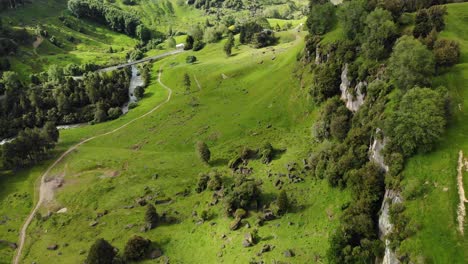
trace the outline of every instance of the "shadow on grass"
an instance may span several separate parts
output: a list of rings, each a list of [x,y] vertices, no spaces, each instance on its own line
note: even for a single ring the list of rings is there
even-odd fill
[[[220,158],[213,160],[209,162],[210,166],[217,167],[223,166],[228,164],[229,161],[227,159],[223,158]]]

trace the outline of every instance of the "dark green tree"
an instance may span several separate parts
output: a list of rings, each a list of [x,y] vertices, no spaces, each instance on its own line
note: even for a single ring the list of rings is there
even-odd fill
[[[133,236],[133,237],[129,239],[125,246],[124,253],[124,259],[128,261],[138,261],[142,260],[146,258],[148,253],[151,248],[151,241],[140,236]]]
[[[408,89],[418,85],[429,85],[434,74],[435,68],[434,55],[419,41],[410,36],[402,36],[397,42],[393,49],[389,62],[388,70],[390,76],[398,88],[403,89]]]
[[[278,213],[281,215],[287,212],[290,206],[288,196],[285,190],[282,190],[279,194],[278,198],[277,199]]]
[[[148,204],[147,207],[146,213],[145,214],[145,218],[146,226],[150,229],[152,229],[156,227],[158,223],[159,219],[156,209],[152,204]]]
[[[203,162],[208,163],[210,159],[211,155],[211,153],[206,143],[201,141],[198,141],[196,145],[196,147],[197,153],[199,157]]]
[[[234,37],[235,36],[231,33],[228,34],[228,39],[224,46],[224,51],[228,57],[231,56],[232,52],[232,48],[234,47],[234,41],[235,43]]]
[[[88,254],[86,261],[87,264],[112,264],[113,260],[116,255],[114,248],[111,244],[105,240],[101,238],[102,239],[97,239],[91,247]]]

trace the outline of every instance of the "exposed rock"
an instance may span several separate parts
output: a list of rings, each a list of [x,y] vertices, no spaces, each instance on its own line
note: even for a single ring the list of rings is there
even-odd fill
[[[90,223],[89,226],[92,227],[99,225],[98,224],[98,222],[96,221],[94,221]]]
[[[233,222],[231,222],[230,226],[230,230],[236,230],[240,227],[241,221],[243,219],[239,218],[235,218]]]
[[[65,213],[69,210],[67,208],[63,208],[57,211],[58,214]]]
[[[383,169],[387,172],[389,169],[387,165],[386,165],[384,161],[384,157],[382,152],[385,147],[386,143],[386,139],[384,136],[383,140],[378,140],[380,139],[375,138],[369,149],[370,153],[370,160],[375,162],[376,163]],[[381,129],[377,128],[376,133],[377,134],[381,133]]]
[[[396,255],[389,246],[390,242],[389,240],[384,238],[393,230],[393,225],[390,221],[390,217],[389,212],[391,204],[401,203],[402,199],[399,192],[397,191],[387,189],[384,197],[381,209],[381,214],[379,218],[379,235],[381,239],[385,239],[385,252],[384,257],[382,263],[385,264],[396,264],[400,263]]]
[[[367,86],[367,82],[359,82],[355,88],[350,88],[351,83],[347,76],[348,72],[348,65],[346,63],[341,75],[341,82],[340,86],[341,94],[341,98],[345,103],[347,108],[351,111],[355,112],[363,105],[364,101],[365,94],[362,93],[363,87]],[[350,92],[350,89],[354,89],[354,92],[355,93]]]
[[[242,244],[244,248],[245,247],[250,247],[253,245],[247,240],[243,240]]]
[[[262,218],[264,219],[262,220],[269,221],[274,220],[276,218],[274,214],[271,210],[265,210],[265,211]]]
[[[57,244],[54,244],[50,245],[46,248],[49,250],[57,250],[58,249],[58,245]]]
[[[293,257],[295,256],[294,252],[290,249],[289,249],[285,251],[284,250],[283,255],[286,257]]]
[[[162,256],[163,253],[162,252],[160,249],[155,249],[152,251],[151,252],[149,256],[150,259],[156,259]]]
[[[87,252],[84,250],[80,250],[79,253],[79,255],[83,255]]]
[[[254,239],[252,233],[248,232],[250,233],[246,233],[244,236],[244,239],[250,243],[250,244],[254,244]]]
[[[142,198],[138,198],[136,201],[137,204],[141,206],[145,206],[147,203],[146,199]]]
[[[262,254],[266,252],[268,252],[272,250],[272,246],[267,244],[265,244],[264,246],[263,244],[262,250],[261,248],[260,254]]]

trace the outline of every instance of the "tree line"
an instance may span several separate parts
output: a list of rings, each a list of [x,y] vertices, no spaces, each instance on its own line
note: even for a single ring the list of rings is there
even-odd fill
[[[151,39],[151,31],[144,25],[142,23],[138,17],[132,14],[119,9],[109,4],[100,1],[92,0],[70,0],[68,3],[68,8],[77,18],[87,18],[102,24],[106,25],[114,31],[121,32],[133,37],[136,37],[145,43]]]

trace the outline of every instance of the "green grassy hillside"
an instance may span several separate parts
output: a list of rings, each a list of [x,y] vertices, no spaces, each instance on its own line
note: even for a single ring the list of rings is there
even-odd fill
[[[468,263],[468,243],[466,232],[463,237],[457,230],[456,212],[459,201],[456,182],[458,154],[460,150],[468,152],[468,98],[468,93],[466,85],[468,81],[468,27],[468,3],[448,4],[448,13],[445,19],[446,27],[439,37],[456,40],[460,43],[461,51],[461,62],[445,72],[435,80],[435,86],[441,85],[448,88],[454,102],[453,110],[454,114],[444,138],[438,145],[435,151],[425,155],[418,155],[410,159],[404,172],[406,179],[401,183],[406,194],[421,193],[413,200],[406,201],[408,215],[413,223],[419,230],[416,235],[410,238],[403,243],[400,250],[408,253],[421,263]],[[465,189],[468,188],[465,180]],[[468,177],[466,172],[464,178]]]
[[[86,257],[78,252],[86,250],[97,237],[103,237],[121,249],[132,234],[139,234],[158,243],[173,263],[247,262],[252,259],[275,260],[287,260],[282,253],[287,249],[293,249],[296,254],[295,261],[303,263],[324,259],[329,235],[336,225],[342,206],[348,199],[347,193],[329,187],[325,181],[317,181],[306,177],[306,183],[286,183],[284,187],[295,202],[293,213],[287,214],[280,219],[269,222],[258,230],[263,241],[251,248],[243,248],[241,243],[245,233],[251,231],[253,227],[230,232],[229,223],[233,220],[225,216],[222,202],[210,207],[211,191],[198,194],[194,191],[199,173],[217,169],[223,173],[225,181],[231,182],[233,177],[227,169],[227,161],[235,156],[238,150],[244,146],[256,148],[269,141],[275,148],[284,150],[269,166],[255,160],[249,164],[254,168],[252,177],[262,180],[263,202],[272,202],[280,192],[273,186],[277,176],[268,177],[267,172],[286,173],[286,163],[301,162],[314,147],[310,131],[315,113],[306,91],[295,76],[295,71],[302,71],[295,59],[303,47],[302,36],[286,32],[293,37],[273,48],[253,49],[244,45],[234,51],[234,56],[226,58],[222,49],[223,43],[210,45],[200,52],[194,53],[200,61],[193,65],[185,64],[186,53],[156,63],[153,67],[152,84],[140,106],[122,118],[108,123],[61,132],[61,139],[57,153],[81,139],[117,126],[153,107],[168,95],[156,82],[157,69],[163,68],[162,81],[174,90],[173,99],[158,111],[147,117],[116,133],[85,144],[65,160],[51,175],[64,174],[66,183],[58,192],[55,201],[41,210],[42,215],[66,206],[68,212],[64,214],[53,214],[47,221],[33,220],[24,252],[24,262],[43,262],[52,257],[61,263],[80,263]],[[122,209],[146,193],[157,194],[157,199],[172,198],[172,204],[157,205],[158,212],[165,212],[177,218],[180,223],[160,226],[148,233],[141,233],[145,208]],[[18,191],[30,193],[31,186],[21,183],[18,189],[5,192],[3,202],[10,201],[17,205],[17,220],[24,219],[31,204],[22,204],[17,196]],[[211,168],[200,162],[196,155],[194,145],[197,140],[206,140],[212,152]],[[8,233],[6,229],[18,230],[20,222],[9,221],[0,227],[0,232],[9,234],[7,239],[14,241],[17,235],[15,231]],[[192,215],[193,210],[199,213],[207,209],[212,216],[211,220],[200,225]],[[35,180],[44,167],[39,166],[35,170],[22,173],[24,179]],[[191,93],[186,95],[182,78],[187,72],[192,80]],[[260,257],[256,255],[264,244],[275,245],[274,250]],[[105,210],[110,213],[99,219],[97,227],[88,226],[98,213]],[[8,259],[14,252],[5,248],[0,251],[0,259]],[[60,251],[45,251],[48,244],[59,243]],[[255,222],[257,214],[253,211],[247,220],[252,227]],[[11,211],[2,206],[1,215],[11,215]],[[179,194],[185,190],[190,190],[187,197]],[[194,250],[205,254],[193,254]],[[199,106],[192,106],[195,100]]]
[[[55,64],[60,66],[64,66],[71,63],[79,64],[90,63],[94,63],[102,65],[119,63],[125,59],[125,54],[135,46],[137,41],[122,34],[116,33],[107,29],[103,26],[87,21],[83,21],[75,18],[68,14],[66,4],[67,0],[38,0],[31,3],[27,4],[20,8],[7,11],[1,13],[1,17],[4,24],[18,25],[27,28],[31,35],[35,36],[35,30],[37,25],[41,25],[43,29],[48,31],[49,35],[41,44],[34,48],[32,42],[30,46],[22,46],[16,55],[8,57],[12,65],[12,70],[17,72],[25,78],[32,73],[47,70],[50,65]],[[60,47],[56,46],[49,41],[53,35],[61,43]],[[70,26],[65,26],[64,22],[60,21],[60,16],[65,17]],[[107,52],[111,46],[117,52],[113,53]]]

